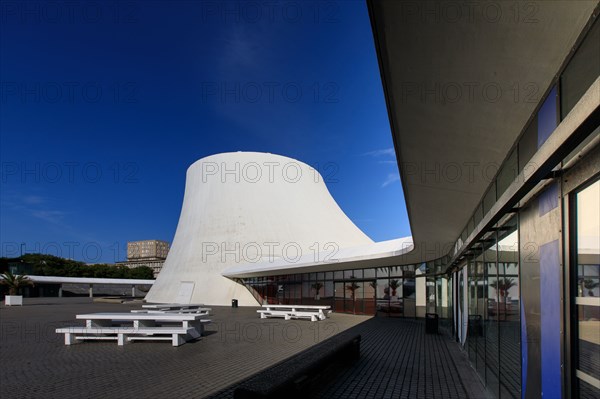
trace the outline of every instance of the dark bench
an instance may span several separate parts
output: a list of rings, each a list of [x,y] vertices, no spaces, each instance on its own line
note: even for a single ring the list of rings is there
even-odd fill
[[[241,383],[234,391],[234,398],[237,399],[294,398],[307,397],[307,390],[318,385],[319,381],[329,376],[344,366],[352,363],[360,358],[360,346],[361,336],[356,334],[347,334],[341,333],[314,346],[288,359],[281,362]]]

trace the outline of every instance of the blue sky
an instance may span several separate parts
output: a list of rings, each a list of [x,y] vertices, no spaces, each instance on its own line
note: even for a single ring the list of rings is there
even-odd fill
[[[112,262],[124,259],[126,241],[145,239],[172,240],[180,212],[187,167],[196,160],[211,154],[232,151],[264,151],[296,158],[332,175],[327,186],[346,214],[375,242],[410,235],[367,10],[363,1],[317,2],[195,2],[140,2],[52,2],[4,2],[0,11],[0,136],[1,176],[0,229],[3,256],[18,256],[23,242],[25,252],[45,252],[90,262]]]

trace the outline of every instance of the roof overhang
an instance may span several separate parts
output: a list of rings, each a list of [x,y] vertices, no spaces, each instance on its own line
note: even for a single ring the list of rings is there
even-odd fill
[[[428,261],[445,255],[459,236],[503,161],[575,44],[599,1],[555,1],[517,4],[500,2],[492,3],[428,1],[418,2],[368,0],[369,9],[389,116],[415,248],[413,252],[403,258],[410,262]]]
[[[347,248],[332,248],[328,251],[307,254],[297,259],[276,258],[258,263],[243,264],[228,268],[222,272],[223,276],[231,278],[244,278],[301,273],[323,272],[346,269],[394,266],[401,262],[402,257],[413,250],[412,237],[403,238]]]
[[[35,283],[53,283],[86,284],[105,284],[128,285],[153,285],[156,280],[136,279],[127,279],[105,278],[96,278],[74,277],[50,276],[27,275],[28,278]]]

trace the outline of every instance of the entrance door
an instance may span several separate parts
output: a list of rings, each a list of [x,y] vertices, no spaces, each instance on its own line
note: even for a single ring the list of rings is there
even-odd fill
[[[364,280],[351,279],[343,281],[335,281],[335,308],[336,312],[340,312],[354,314],[366,314],[371,315],[375,314],[376,308],[375,303],[376,287],[375,280]]]

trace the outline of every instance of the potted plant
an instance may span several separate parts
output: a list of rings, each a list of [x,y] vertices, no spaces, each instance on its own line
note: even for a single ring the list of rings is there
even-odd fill
[[[314,299],[316,300],[320,300],[320,296],[319,294],[320,290],[323,286],[323,284],[319,282],[315,282],[317,283],[312,284],[311,288],[315,290],[315,295]]]
[[[355,291],[361,287],[361,286],[356,283],[357,282],[352,281],[351,284],[350,284],[346,286],[346,290],[350,291],[351,293],[351,297],[353,304],[353,313],[356,314],[355,303]]]
[[[392,295],[392,300],[396,300],[397,298],[396,293],[397,295],[396,291],[399,286],[399,280],[395,279],[391,280],[390,279],[389,285],[392,290],[391,297]]]
[[[13,275],[10,271],[6,271],[0,275],[0,284],[8,286],[9,293],[5,297],[5,305],[9,306],[22,305],[23,301],[23,297],[21,295],[17,295],[20,288],[27,286],[34,286],[33,282],[25,275]]]
[[[495,284],[496,288],[498,291],[501,303],[505,303],[506,305],[509,290],[513,287],[516,286],[516,281],[512,278],[499,278]]]

